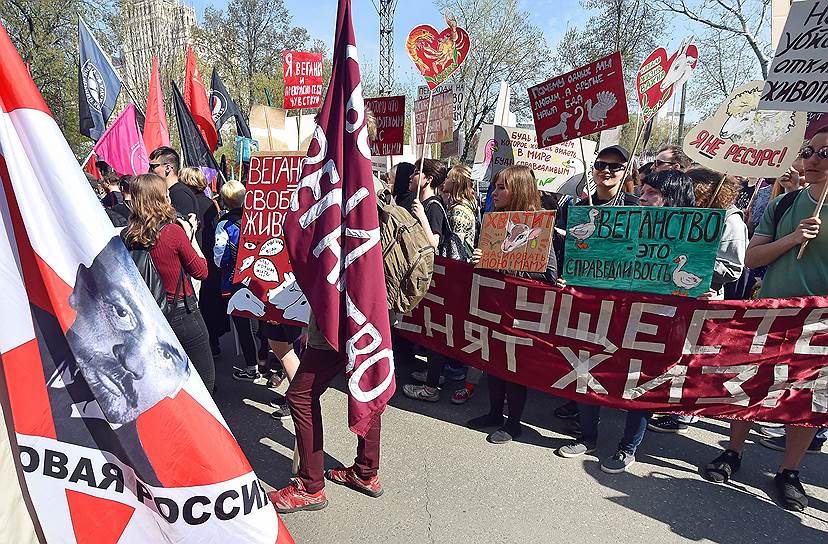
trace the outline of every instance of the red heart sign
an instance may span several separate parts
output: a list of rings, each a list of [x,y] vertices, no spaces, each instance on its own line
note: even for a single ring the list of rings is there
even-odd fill
[[[673,84],[669,85],[663,88],[661,84],[664,80],[670,65],[666,51],[663,47],[659,47],[648,56],[642,64],[637,73],[636,80],[636,87],[644,123],[650,120],[672,95],[673,91]]]
[[[463,62],[467,57],[470,47],[470,40],[466,31],[450,21],[448,28],[439,33],[431,25],[419,25],[410,32],[406,42],[406,48],[409,55],[423,76],[430,90],[433,90],[443,83]]]

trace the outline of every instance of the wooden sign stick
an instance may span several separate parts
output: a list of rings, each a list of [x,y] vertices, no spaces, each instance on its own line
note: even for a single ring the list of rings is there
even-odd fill
[[[633,147],[630,153],[630,158],[627,162],[627,164],[625,167],[621,182],[621,186],[614,200],[618,200],[620,195],[623,191],[623,186],[629,173],[635,153],[637,149],[644,131],[644,127],[646,126],[646,120],[639,130],[637,126],[637,132]]]
[[[720,191],[727,176],[727,173],[724,173],[721,178],[714,191],[706,204],[705,208],[710,208],[718,195]]]
[[[419,177],[422,178],[425,148],[427,140],[428,132],[430,121],[431,110],[432,108],[433,90],[431,90],[429,95],[429,99],[427,109],[427,113],[423,136],[423,143],[421,148],[421,152],[419,173]],[[419,187],[418,189],[418,199],[419,197]]]
[[[588,205],[593,207],[592,192],[589,187],[589,183],[587,180],[587,165],[585,159],[585,154],[583,144],[583,139],[579,137],[578,140],[579,140],[581,156],[582,163],[584,164],[584,171],[582,180],[587,191],[588,195]]]
[[[758,194],[759,190],[761,186],[760,178],[757,179],[754,190],[747,204],[745,212],[745,221],[747,224],[751,220],[752,212],[752,207]]]
[[[828,195],[828,183],[825,183],[822,190],[819,200],[817,204],[814,212],[811,217],[814,218],[819,217],[823,206]],[[806,247],[808,243],[808,240],[804,240],[806,241],[801,245],[799,252],[797,256],[797,260],[801,259],[804,253]]]

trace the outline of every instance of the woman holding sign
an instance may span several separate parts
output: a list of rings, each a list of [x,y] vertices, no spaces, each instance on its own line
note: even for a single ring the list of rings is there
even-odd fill
[[[489,375],[489,391],[490,409],[488,413],[469,421],[468,425],[473,428],[498,427],[486,439],[491,443],[498,444],[505,443],[520,436],[522,432],[520,423],[527,396],[527,387]],[[511,166],[496,174],[493,182],[494,186],[493,198],[494,210],[499,212],[518,211],[540,211],[542,207],[536,180],[531,170],[525,166]],[[550,244],[548,264],[545,272],[537,273],[510,271],[502,271],[516,276],[529,278],[552,284],[556,284],[558,277],[557,264],[553,244]],[[470,262],[475,265],[480,261],[482,254],[481,249],[475,249]],[[509,415],[504,425],[503,414],[504,402],[508,400]]]

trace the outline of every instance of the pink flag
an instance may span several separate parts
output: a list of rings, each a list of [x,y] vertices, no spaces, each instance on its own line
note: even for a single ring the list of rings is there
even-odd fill
[[[137,125],[135,105],[129,104],[121,114],[107,130],[96,144],[94,150],[98,157],[106,162],[120,175],[136,175],[148,172],[149,162],[145,146]]]
[[[293,195],[284,223],[285,237],[296,280],[308,299],[321,332],[336,351],[346,352],[349,395],[349,427],[358,434],[364,435],[384,409],[395,390],[393,359],[376,197],[374,192],[364,104],[349,0],[339,0],[332,73],[327,93],[296,191]]]

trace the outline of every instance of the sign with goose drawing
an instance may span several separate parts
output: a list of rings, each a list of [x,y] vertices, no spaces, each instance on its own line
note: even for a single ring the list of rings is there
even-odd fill
[[[564,263],[559,269],[569,285],[671,295],[695,298],[705,293],[710,287],[716,257],[725,221],[724,210],[689,208],[648,207],[603,207],[571,206],[569,210]]]

